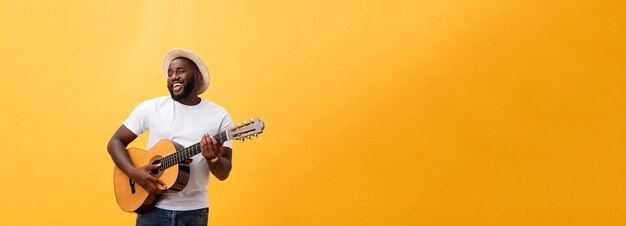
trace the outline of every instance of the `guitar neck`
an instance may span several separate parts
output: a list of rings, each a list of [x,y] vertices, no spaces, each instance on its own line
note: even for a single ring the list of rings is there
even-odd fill
[[[191,158],[193,156],[201,153],[201,149],[200,142],[199,142],[176,152],[170,155],[166,156],[161,159],[161,164],[162,164],[159,168],[162,170],[164,170],[179,163]],[[228,135],[227,131],[223,131],[214,137],[218,143],[222,144],[230,139]]]

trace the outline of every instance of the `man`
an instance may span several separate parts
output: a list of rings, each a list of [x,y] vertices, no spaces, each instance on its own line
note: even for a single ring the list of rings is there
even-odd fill
[[[223,144],[218,143],[211,135],[215,135],[232,126],[231,117],[225,109],[213,103],[198,96],[208,88],[210,76],[206,65],[196,54],[191,51],[183,49],[172,49],[167,53],[163,65],[163,70],[166,76],[170,96],[159,97],[145,101],[138,105],[114,134],[108,144],[107,149],[117,167],[148,192],[162,195],[154,210],[143,214],[138,214],[136,222],[137,226],[158,225],[201,225],[206,226],[208,221],[208,194],[206,188],[209,182],[209,171],[220,180],[224,180],[228,177],[232,167],[231,161],[232,155],[232,141],[227,141]],[[190,165],[190,178],[185,188],[179,192],[168,191],[164,182],[149,173],[150,170],[158,168],[161,164],[134,167],[129,159],[126,146],[146,130],[150,130],[147,150],[162,139],[167,139],[186,147],[201,141],[201,154],[193,156]]]

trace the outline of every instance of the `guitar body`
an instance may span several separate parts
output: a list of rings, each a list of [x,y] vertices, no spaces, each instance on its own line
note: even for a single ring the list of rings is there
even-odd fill
[[[114,168],[114,187],[116,200],[121,209],[128,212],[145,213],[153,209],[161,195],[156,195],[150,194],[139,185],[135,183],[121,170],[117,167]],[[136,148],[131,148],[127,149],[130,160],[135,167],[157,163],[164,157],[173,154],[177,151],[176,144],[169,140],[161,140],[148,151]],[[156,170],[150,172],[164,182],[167,186],[168,190],[177,191],[181,191],[186,186],[189,179],[189,163],[181,162],[162,171]]]

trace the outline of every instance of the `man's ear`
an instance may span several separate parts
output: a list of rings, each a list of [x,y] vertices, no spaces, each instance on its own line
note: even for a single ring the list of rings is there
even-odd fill
[[[196,80],[203,80],[203,77],[200,71],[198,71],[200,70],[196,71],[195,76],[196,76]]]

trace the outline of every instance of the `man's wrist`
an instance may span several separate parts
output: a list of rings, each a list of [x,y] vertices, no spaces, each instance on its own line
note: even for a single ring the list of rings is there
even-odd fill
[[[206,160],[210,163],[214,163],[218,161],[219,159],[219,155],[217,155],[213,158],[206,158]]]

